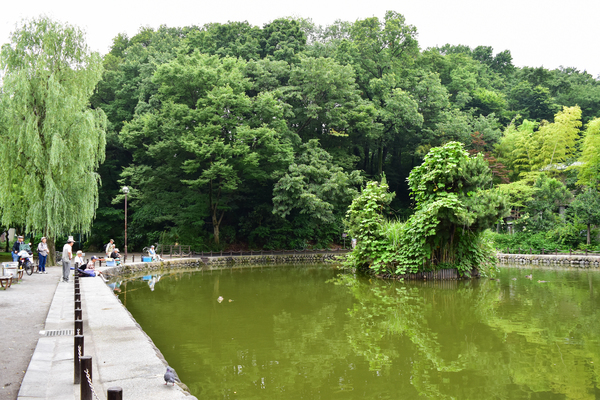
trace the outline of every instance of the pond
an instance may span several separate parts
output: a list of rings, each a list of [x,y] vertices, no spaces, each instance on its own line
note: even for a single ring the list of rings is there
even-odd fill
[[[389,282],[344,274],[329,265],[317,266],[288,266],[176,273],[150,276],[120,284],[120,298],[194,395],[206,399],[409,399],[423,398],[490,399],[599,399],[600,357],[600,272],[501,267],[498,281],[486,279],[467,281],[426,282]]]

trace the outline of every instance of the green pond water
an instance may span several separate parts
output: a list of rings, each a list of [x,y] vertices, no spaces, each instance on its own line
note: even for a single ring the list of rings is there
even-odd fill
[[[288,266],[176,273],[151,276],[121,283],[119,297],[196,397],[203,399],[407,399],[425,398],[458,399],[600,399],[600,272],[547,270],[531,268],[501,268],[498,282],[486,279],[468,281],[424,282],[389,282],[344,274],[329,265],[317,266]],[[533,279],[526,278],[533,270]]]

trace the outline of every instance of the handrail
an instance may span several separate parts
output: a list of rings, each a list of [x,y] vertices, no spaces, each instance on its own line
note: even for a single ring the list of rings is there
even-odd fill
[[[194,255],[202,257],[212,257],[217,256],[221,257],[225,256],[230,257],[253,256],[281,255],[292,254],[290,253],[299,254],[301,253],[306,254],[317,254],[340,253],[350,252],[350,249],[308,249],[298,250],[294,249],[290,250],[285,249],[277,250],[251,250],[245,251],[242,250],[238,251],[225,251],[193,252]]]

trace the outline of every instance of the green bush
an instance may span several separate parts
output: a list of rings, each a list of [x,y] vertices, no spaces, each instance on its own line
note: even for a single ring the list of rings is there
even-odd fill
[[[527,232],[518,232],[512,235],[503,233],[488,232],[487,236],[492,242],[494,247],[501,251],[505,251],[510,248],[511,253],[516,252],[521,248],[523,253],[528,253],[530,248],[536,253],[541,252],[541,249],[552,250],[559,249],[560,251],[567,252],[571,249],[586,249],[586,244],[585,227],[579,224],[563,224],[547,232],[539,232],[535,233]],[[600,249],[597,241],[593,241],[587,250]]]

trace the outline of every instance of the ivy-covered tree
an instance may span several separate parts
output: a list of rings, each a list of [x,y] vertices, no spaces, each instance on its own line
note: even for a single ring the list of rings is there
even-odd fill
[[[468,274],[474,268],[480,268],[490,261],[490,249],[485,247],[480,238],[481,233],[492,226],[509,211],[505,196],[497,190],[489,189],[492,179],[491,173],[487,163],[481,154],[471,158],[460,142],[450,142],[444,146],[433,148],[426,156],[423,164],[412,170],[409,179],[409,184],[415,204],[415,213],[403,224],[397,226],[398,245],[388,242],[387,246],[376,245],[370,253],[363,255],[361,262],[371,262],[371,268],[378,270],[385,269],[396,274],[436,269],[444,267],[456,267],[463,274]],[[359,228],[355,225],[363,220],[369,208],[356,206],[374,197],[369,193],[363,192],[353,203],[348,213],[348,219],[355,230]],[[381,235],[373,240],[379,243]],[[380,193],[379,198],[385,199]]]

